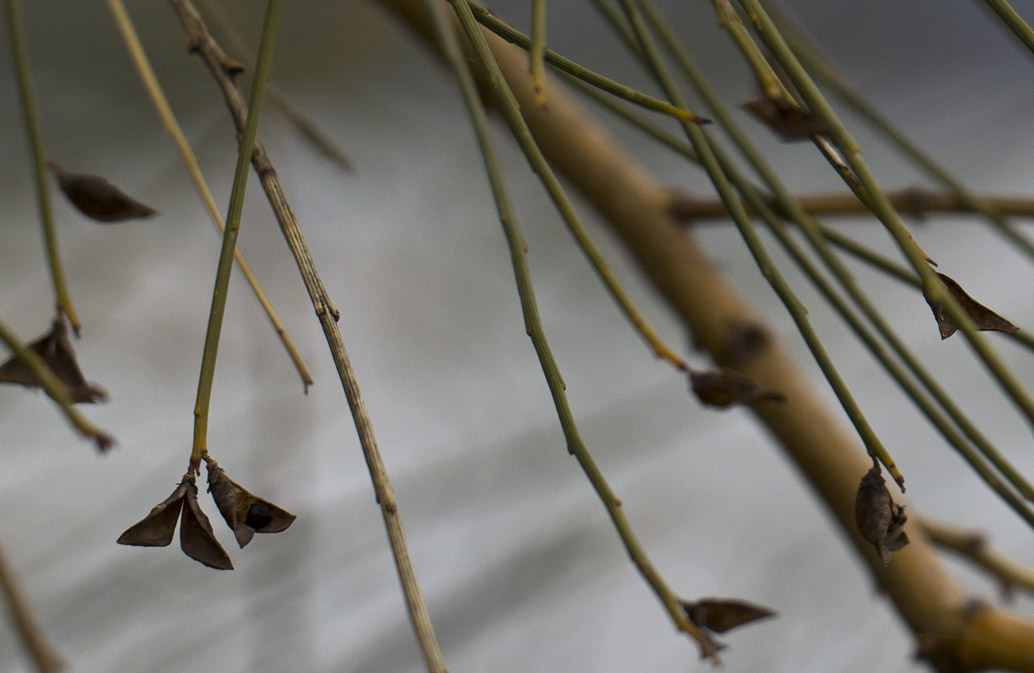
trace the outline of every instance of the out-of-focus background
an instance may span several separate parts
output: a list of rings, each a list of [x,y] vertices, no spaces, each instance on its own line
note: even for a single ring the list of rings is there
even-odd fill
[[[139,224],[100,225],[83,219],[53,190],[54,208],[71,291],[85,327],[76,349],[87,376],[108,388],[112,401],[83,411],[118,437],[119,447],[103,458],[74,434],[42,393],[0,386],[0,538],[49,634],[74,671],[408,672],[422,669],[358,441],[309,301],[256,182],[252,180],[239,243],[317,378],[308,396],[241,276],[232,281],[212,404],[209,448],[233,479],[299,515],[292,529],[237,550],[206,494],[201,499],[237,569],[209,571],[177,550],[117,547],[117,535],[170,493],[187,465],[198,371],[219,241],[141,87],[103,3],[23,2],[34,80],[50,155],[67,169],[102,174],[161,213]],[[356,170],[345,174],[309,148],[273,109],[266,109],[261,130],[330,293],[393,481],[425,597],[451,671],[705,671],[633,568],[591,488],[566,449],[540,369],[523,326],[509,259],[465,113],[448,72],[377,2],[295,0],[285,7],[273,82],[347,152]],[[773,607],[781,616],[727,637],[726,671],[913,671],[911,638],[793,469],[745,411],[709,412],[688,396],[684,380],[650,355],[602,289],[503,130],[498,136],[528,247],[539,303],[583,436],[617,491],[652,560],[683,596],[735,596]],[[1030,194],[1034,60],[978,2],[859,3],[800,0],[788,3],[866,96],[967,183],[982,191]],[[1031,533],[978,480],[915,412],[797,274],[787,270],[848,383],[905,474],[915,509],[988,532],[995,546],[1023,561],[1034,557]],[[10,49],[0,49],[0,200],[0,316],[28,340],[47,330],[53,311]],[[188,53],[180,24],[165,3],[131,2],[128,9],[223,210],[237,155],[230,120],[203,65]],[[1034,474],[1031,434],[957,339],[942,343],[922,297],[857,268],[898,328],[1020,469]],[[1034,323],[1032,266],[972,218],[949,216],[915,224],[922,247],[973,294],[1025,329]],[[549,46],[619,80],[655,91],[587,3],[553,3],[549,14]],[[668,2],[672,25],[732,105],[754,96],[752,80],[708,3]],[[764,311],[834,405],[799,338],[731,227],[710,224],[696,234],[715,260]],[[669,341],[688,348],[688,338],[583,203],[579,210],[641,307]],[[743,116],[796,191],[841,190],[840,183],[812,147],[779,145]],[[661,182],[707,194],[702,173],[602,114],[603,120]],[[873,168],[887,188],[921,184],[920,177],[847,114]],[[259,40],[262,4],[223,0],[221,4],[251,45]],[[0,621],[0,672],[31,670],[8,621]],[[1034,386],[1030,357],[1002,339],[992,339],[1023,380]],[[837,225],[891,251],[878,225],[860,218]],[[511,0],[493,5],[503,17],[527,27],[531,3]],[[994,598],[994,584],[953,562],[974,593]]]

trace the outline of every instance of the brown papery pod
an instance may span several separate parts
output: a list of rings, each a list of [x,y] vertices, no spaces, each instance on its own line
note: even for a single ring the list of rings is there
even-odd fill
[[[232,570],[233,566],[229,557],[216,538],[209,520],[201,509],[197,499],[198,492],[194,480],[194,476],[190,473],[189,480],[185,477],[186,491],[182,512],[180,530],[181,549],[185,554],[209,567],[222,570]]]
[[[909,541],[904,531],[904,525],[907,520],[903,506],[894,503],[883,479],[879,465],[875,461],[873,466],[860,481],[856,497],[856,525],[862,537],[873,545],[885,565],[890,562],[892,552],[903,548]]]
[[[187,492],[187,477],[184,477],[171,496],[154,507],[146,517],[126,530],[116,541],[120,544],[138,546],[167,546],[171,543]]]
[[[680,602],[688,617],[694,624],[718,633],[722,633],[757,620],[774,617],[777,613],[764,607],[739,600],[706,598],[696,602],[684,601]]]
[[[767,390],[754,380],[740,373],[726,369],[703,372],[690,372],[690,386],[692,391],[703,404],[719,408],[725,408],[734,404],[753,404],[765,401],[785,401],[785,397],[780,393]]]
[[[225,521],[234,533],[240,547],[246,546],[252,539],[255,533],[277,533],[286,529],[296,520],[294,515],[266,500],[253,495],[227,476],[214,460],[208,458],[207,463],[209,489]]]
[[[107,392],[102,388],[87,381],[80,368],[68,337],[68,329],[63,319],[55,319],[50,331],[31,342],[29,346],[68,388],[73,402],[78,403],[92,403],[107,401]],[[19,360],[17,356],[12,356],[0,366],[0,383],[14,383],[29,387],[38,387],[39,383],[32,371]]]
[[[1016,332],[1019,328],[1006,319],[981,304],[968,295],[956,281],[944,274],[936,272],[945,287],[972,320],[978,330],[987,331]],[[958,324],[947,315],[941,302],[932,300],[924,291],[924,297],[930,306],[938,325],[942,340],[952,336],[959,328]]]
[[[48,164],[54,170],[62,190],[71,203],[83,214],[97,221],[108,223],[149,217],[158,211],[130,197],[102,177],[95,175],[68,172],[52,161]]]
[[[770,129],[784,141],[793,141],[804,140],[821,135],[828,135],[832,129],[827,121],[799,105],[792,105],[782,101],[775,101],[765,98],[743,103],[741,107]]]

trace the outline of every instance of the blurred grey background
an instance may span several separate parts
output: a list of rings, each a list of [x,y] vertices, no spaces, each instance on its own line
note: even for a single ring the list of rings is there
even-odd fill
[[[233,479],[299,515],[291,530],[238,551],[221,521],[212,520],[237,569],[230,573],[208,570],[177,551],[118,547],[117,535],[169,494],[182,474],[190,448],[194,397],[219,241],[144,93],[103,3],[22,2],[48,152],[66,168],[104,175],[162,213],[145,223],[102,226],[81,218],[54,190],[54,208],[71,291],[85,328],[76,348],[86,375],[109,389],[111,402],[83,410],[120,440],[109,457],[97,457],[38,392],[0,386],[0,536],[48,633],[75,671],[415,672],[422,669],[355,432],[308,298],[257,184],[252,179],[239,243],[318,379],[307,395],[241,276],[232,281],[215,385],[208,447]],[[262,133],[331,295],[396,491],[416,567],[450,671],[706,671],[631,565],[593,491],[566,449],[540,369],[524,329],[509,261],[470,128],[450,77],[419,43],[375,2],[296,0],[284,8],[274,82],[347,152],[357,171],[346,175],[310,149],[273,109],[263,114]],[[513,145],[500,129],[500,147],[528,245],[540,306],[584,438],[622,500],[651,558],[676,590],[686,596],[736,596],[773,607],[780,617],[726,637],[725,671],[915,671],[910,636],[794,471],[745,411],[708,412],[688,396],[683,380],[649,354],[597,282]],[[976,2],[859,3],[800,0],[788,3],[851,78],[886,114],[973,187],[992,192],[1030,194],[1034,59]],[[911,505],[921,511],[988,531],[994,544],[1021,561],[1034,558],[1031,532],[984,487],[909,405],[797,274],[787,269],[848,382],[907,477]],[[9,48],[1,49],[0,316],[28,340],[46,330],[53,310]],[[128,9],[224,211],[237,152],[228,116],[201,61],[188,55],[179,22],[166,3],[131,2]],[[1031,435],[957,339],[941,343],[922,298],[858,268],[902,332],[1020,469],[1034,474]],[[945,272],[1023,328],[1034,324],[1032,266],[971,218],[951,216],[916,225],[916,236]],[[552,2],[549,17],[549,46],[620,80],[655,91],[586,3]],[[753,83],[708,3],[668,2],[672,23],[731,104],[753,97]],[[715,260],[763,310],[834,404],[792,326],[731,228],[717,225],[697,234]],[[583,203],[580,211],[642,309],[669,341],[682,347],[688,338]],[[811,147],[778,145],[743,117],[795,190],[839,190],[838,180]],[[702,173],[602,114],[602,118],[661,182],[707,193]],[[855,123],[868,159],[887,188],[921,184],[920,177]],[[220,0],[252,45],[261,30],[262,3]],[[0,672],[31,670],[8,621],[0,621]],[[878,225],[859,219],[838,225],[890,251]],[[1034,385],[1029,356],[995,338],[1021,378]],[[503,17],[527,27],[530,2],[495,2]],[[994,597],[993,583],[953,562],[975,594]],[[1016,2],[1016,9],[1034,18],[1034,2]]]

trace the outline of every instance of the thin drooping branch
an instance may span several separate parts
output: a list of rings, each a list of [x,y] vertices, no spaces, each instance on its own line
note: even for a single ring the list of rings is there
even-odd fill
[[[277,174],[261,141],[257,137],[252,162],[297,265],[326,338],[351,411],[385,525],[410,618],[429,673],[446,673],[446,669],[409,555],[398,507],[354,371],[349,360],[337,322],[340,315],[332,303],[320,279],[296,218],[284,194]],[[246,117],[246,107],[226,68],[227,60],[210,35],[196,10],[188,0],[170,0],[184,26],[191,49],[200,56],[218,84],[239,134],[243,129]]]
[[[991,546],[982,532],[965,530],[941,521],[922,516],[918,521],[921,528],[934,544],[966,559],[998,581],[1004,598],[1011,598],[1016,591],[1034,595],[1034,567],[1017,562]]]
[[[784,404],[757,407],[753,411],[796,464],[872,571],[873,576],[918,639],[920,654],[940,670],[973,671],[992,667],[1034,672],[1034,653],[1028,645],[1034,638],[1034,622],[973,601],[944,566],[939,555],[912,521],[905,527],[912,542],[884,566],[869,544],[857,534],[854,518],[854,498],[859,480],[871,466],[871,460],[836,418],[757,313],[719,273],[671,214],[669,194],[554,84],[547,79],[548,111],[538,110],[526,54],[493,35],[486,36],[537,141],[552,164],[571,181],[600,212],[651,281],[693,333],[696,343],[720,364],[750,376],[766,388],[782,391],[787,398]],[[420,4],[414,0],[389,0],[387,4],[401,13],[426,36],[427,23]]]
[[[61,657],[50,642],[34,614],[13,567],[2,548],[0,548],[0,588],[12,619],[23,642],[36,668],[39,673],[55,673],[63,668],[64,664]]]

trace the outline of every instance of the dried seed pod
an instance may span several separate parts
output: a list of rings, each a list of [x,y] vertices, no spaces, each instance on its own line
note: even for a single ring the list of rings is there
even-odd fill
[[[761,606],[734,599],[721,599],[707,598],[696,602],[686,601],[680,601],[689,619],[698,626],[718,633],[722,633],[757,620],[773,617],[778,613]]]
[[[185,554],[209,567],[222,570],[232,570],[233,566],[229,557],[216,538],[209,520],[201,509],[197,500],[197,490],[193,475],[189,474],[189,481],[185,478],[183,483],[187,484],[181,518],[180,535],[181,549]]]
[[[278,533],[288,528],[296,517],[273,503],[253,495],[227,476],[214,460],[206,456],[209,490],[227,524],[234,532],[241,549],[248,544],[256,533]]]
[[[102,177],[95,175],[68,172],[52,161],[48,163],[57,176],[61,189],[72,204],[82,213],[92,219],[102,222],[117,222],[132,219],[146,218],[156,213],[154,209],[130,197]]]
[[[117,539],[118,544],[138,546],[167,546],[171,543],[187,492],[187,481],[186,476],[177,487],[169,498],[155,506],[145,518],[128,529]]]
[[[765,401],[785,401],[785,397],[780,393],[766,390],[754,380],[733,370],[721,369],[721,370],[702,372],[689,372],[691,390],[703,404],[720,408],[725,408],[734,404],[753,404]]]
[[[954,279],[942,273],[936,273],[947,290],[968,315],[979,331],[991,331],[1014,332],[1020,329],[1007,320],[970,297]],[[937,322],[942,340],[952,336],[958,329],[958,324],[945,313],[943,304],[939,301],[932,301],[924,291],[924,296],[932,311]]]
[[[71,343],[68,338],[68,329],[63,319],[59,318],[54,320],[50,331],[31,342],[29,346],[68,388],[73,402],[78,403],[92,403],[107,401],[107,393],[103,388],[87,382],[78,364]],[[20,361],[15,355],[0,365],[0,383],[14,383],[29,387],[38,387],[39,384],[31,370]]]
[[[890,560],[892,551],[896,551],[907,545],[909,541],[904,531],[904,525],[907,520],[903,506],[894,503],[881,474],[881,467],[875,461],[873,466],[860,481],[856,497],[856,525],[862,537],[873,545],[885,566]]]

